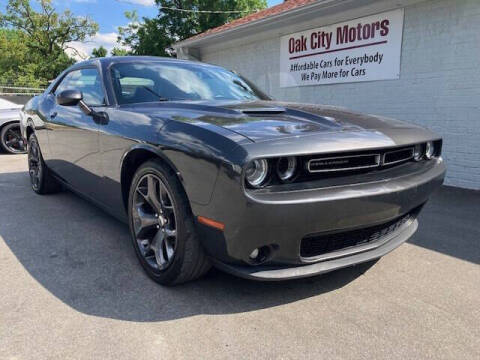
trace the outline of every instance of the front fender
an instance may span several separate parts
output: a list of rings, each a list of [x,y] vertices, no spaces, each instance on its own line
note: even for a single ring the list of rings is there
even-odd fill
[[[144,143],[136,143],[127,149],[123,154],[121,158],[120,165],[120,173],[124,172],[126,164],[128,163],[127,159],[134,153],[138,151],[145,151],[150,153],[156,157],[158,157],[174,170],[174,171],[181,180],[181,175],[173,162],[162,152],[161,148],[152,144]]]
[[[164,126],[159,134],[159,141],[162,153],[167,157],[177,170],[189,199],[192,204],[192,208],[197,208],[193,205],[209,205],[218,178],[219,170],[223,167],[230,167],[238,162],[238,152],[240,147],[235,140],[211,128],[179,121],[171,121]]]
[[[184,187],[185,191],[190,202],[194,204],[208,204],[215,184],[218,172],[218,167],[210,161],[203,159],[199,159],[194,157],[187,147],[161,146],[145,143],[141,143],[131,146],[123,155],[120,164],[120,170],[123,185],[124,181],[124,174],[128,173],[126,167],[132,163],[132,158],[139,156],[141,160],[155,158],[159,159],[174,171]]]

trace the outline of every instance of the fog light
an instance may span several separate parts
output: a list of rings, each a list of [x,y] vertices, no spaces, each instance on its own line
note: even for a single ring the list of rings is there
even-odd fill
[[[249,263],[252,265],[259,265],[264,263],[270,259],[271,258],[272,246],[263,246],[253,250],[249,256]]]
[[[253,260],[257,258],[259,254],[259,249],[257,248],[258,249],[254,249],[249,256],[251,260],[252,259]]]

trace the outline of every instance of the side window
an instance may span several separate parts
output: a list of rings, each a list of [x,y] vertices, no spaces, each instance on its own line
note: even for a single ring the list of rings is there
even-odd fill
[[[100,75],[97,69],[93,68],[85,68],[87,69],[74,70],[66,75],[56,89],[54,93],[56,95],[65,90],[77,90],[82,91],[85,103],[91,106],[99,106],[105,104],[105,97],[101,81]]]

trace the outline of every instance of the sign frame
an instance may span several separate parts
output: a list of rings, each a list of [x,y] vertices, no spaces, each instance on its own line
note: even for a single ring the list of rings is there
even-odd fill
[[[282,88],[331,84],[400,79],[400,73],[404,20],[404,8],[393,10],[320,27],[282,36],[280,40],[280,87]]]

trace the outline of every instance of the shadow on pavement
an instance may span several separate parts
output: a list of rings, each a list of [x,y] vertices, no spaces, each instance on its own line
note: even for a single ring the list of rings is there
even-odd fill
[[[31,191],[27,172],[0,173],[0,235],[19,261],[32,277],[55,296],[71,307],[83,313],[97,316],[132,321],[163,321],[203,314],[229,314],[256,310],[285,304],[341,288],[363,274],[371,265],[367,264],[345,269],[314,278],[277,283],[261,283],[244,280],[213,270],[206,277],[195,282],[172,288],[161,287],[147,277],[138,263],[130,242],[127,226],[119,222],[80,198],[68,192],[47,196],[38,196]],[[478,218],[480,193],[444,187],[437,193],[423,211],[419,232],[411,239],[411,243],[479,264],[480,255]]]
[[[137,261],[130,241],[127,226],[80,198],[68,192],[46,196],[35,195],[30,188],[27,172],[0,173],[0,235],[18,260],[34,279],[64,303],[81,312],[91,315],[131,321],[163,321],[203,314],[227,314],[251,311],[285,304],[334,290],[344,286],[363,274],[372,264],[367,264],[345,269],[314,278],[277,283],[260,283],[241,279],[213,270],[205,277],[197,281],[172,288],[161,287],[149,279],[144,273]]]
[[[451,256],[478,264],[480,264],[480,191],[467,190],[453,187],[443,186],[432,196],[431,200],[427,203],[419,217],[419,228],[417,232],[409,241],[410,243]]]

